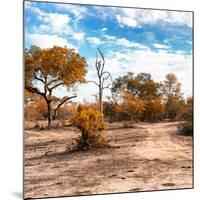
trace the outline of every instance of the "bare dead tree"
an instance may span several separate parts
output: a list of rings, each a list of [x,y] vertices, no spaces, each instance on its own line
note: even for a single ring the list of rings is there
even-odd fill
[[[102,99],[103,97],[103,93],[104,89],[108,89],[112,82],[112,77],[109,71],[104,71],[105,63],[104,55],[103,54],[98,47],[96,55],[96,60],[95,65],[98,79],[97,83],[96,81],[90,81],[88,82],[93,82],[98,88],[99,93],[98,96],[99,106],[99,110],[102,114],[103,112],[103,103]],[[98,57],[98,53],[99,54],[101,58],[99,61]]]

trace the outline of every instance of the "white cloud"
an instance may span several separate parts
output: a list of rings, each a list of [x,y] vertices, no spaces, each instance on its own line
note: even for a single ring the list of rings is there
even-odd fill
[[[68,24],[70,20],[70,17],[66,14],[50,13],[45,13],[39,17],[41,18],[39,19],[43,20],[44,23],[49,27],[50,31],[55,32],[64,32],[68,30],[69,30]]]
[[[94,16],[102,20],[103,18],[103,20],[107,20],[109,18],[113,18],[113,16],[114,16],[111,8],[102,6],[93,6],[94,11],[90,12],[89,14],[90,16]]]
[[[115,36],[108,35],[104,35],[105,38],[111,43],[122,46],[129,48],[134,48],[147,49],[148,47],[142,44],[132,41],[129,40],[125,38],[118,38]]]
[[[74,27],[76,27],[77,30],[78,28],[78,22],[87,15],[89,14],[88,9],[86,7],[79,5],[62,4],[56,4],[56,8],[60,10],[65,11],[73,15],[73,19],[72,19]]]
[[[173,11],[157,10],[139,9],[123,8],[119,8],[117,11],[118,15],[117,13],[116,18],[120,26],[139,27],[144,24],[149,24],[161,22],[165,22],[169,23],[173,25],[185,25],[189,27],[192,27],[192,13],[186,12]],[[116,13],[116,8],[115,11]]]
[[[60,10],[62,10],[70,12],[73,14],[74,14],[75,17],[79,17],[84,15],[87,14],[88,11],[86,7],[81,6],[77,5],[63,4],[56,4],[56,8]]]
[[[128,72],[133,72],[136,74],[143,72],[151,74],[153,79],[157,81],[164,81],[166,73],[175,73],[179,81],[182,85],[182,90],[185,95],[192,95],[192,55],[185,54],[187,53],[178,51],[174,53],[171,53],[166,50],[160,50],[156,52],[149,49],[137,50],[133,51],[128,49],[125,50],[113,51],[106,55],[105,55],[105,70],[111,72],[113,79],[124,75]],[[78,99],[81,101],[85,98],[91,101],[94,99],[91,95],[97,93],[97,88],[93,83],[89,83],[79,87],[78,93],[81,94]],[[87,80],[97,80],[96,73],[94,65],[95,61],[95,58],[88,60],[89,71],[87,75]],[[107,95],[110,95],[109,91],[105,91],[104,96],[104,100]]]
[[[71,25],[73,21],[73,19],[67,14],[63,14],[55,12],[51,13],[45,12],[39,8],[35,7],[31,4],[27,4],[26,8],[30,10],[32,13],[36,13],[39,20],[40,20],[40,24],[37,26],[33,27],[34,33],[34,34],[43,35],[49,35],[49,33],[56,35],[65,34],[63,35],[69,36],[74,39],[78,42],[83,42],[84,40],[85,35],[83,32],[77,31],[76,32],[76,28]],[[74,26],[77,22],[77,20],[79,13],[85,12],[87,9],[83,7],[79,7],[73,6],[68,5],[67,8],[68,6],[69,11],[75,13],[73,14],[78,16],[77,17],[74,22]],[[59,4],[61,7],[61,5],[65,7],[66,5]],[[57,36],[60,40],[61,37]],[[48,37],[45,41],[49,39],[49,37]],[[76,8],[75,10],[71,8]],[[55,41],[55,36],[54,39]]]
[[[40,34],[27,34],[26,36],[27,42],[28,40],[31,45],[35,45],[38,46],[42,48],[49,48],[57,45],[58,46],[62,46],[62,47],[66,46],[70,48],[74,48],[76,51],[77,49],[75,46],[71,44],[65,39],[56,35]]]
[[[32,13],[34,13],[38,15],[38,16],[43,15],[44,12],[39,9],[39,8],[32,6],[32,2],[25,2],[25,9],[26,9]]]
[[[27,4],[26,9],[28,9],[27,12],[29,11],[33,13],[37,14],[37,18],[40,20],[40,24],[37,28],[37,32],[39,32],[64,33],[72,34],[72,29],[69,25],[69,23],[71,20],[71,18],[66,14],[62,14],[54,12],[52,13],[45,12],[42,10],[36,7],[35,7],[31,4]]]
[[[153,47],[160,49],[169,49],[170,47],[170,46],[163,44],[156,43],[152,45],[155,46]]]
[[[88,37],[87,40],[89,43],[93,45],[97,45],[97,46],[102,44],[104,42],[99,39],[100,38],[94,37]]]
[[[105,38],[109,40],[116,40],[116,36],[106,35],[104,35]]]
[[[84,40],[85,35],[82,31],[81,33],[75,33],[73,34],[73,38],[78,41],[82,41],[81,42]]]
[[[100,30],[103,32],[107,31],[108,29],[105,27],[104,27]]]
[[[116,42],[119,46],[120,45],[124,46],[128,48],[132,47],[137,48],[142,48],[146,49],[147,47],[139,43],[127,40],[126,38],[120,38],[116,40]]]
[[[179,81],[182,85],[182,90],[185,95],[192,95],[192,55],[189,55],[184,52],[178,51],[174,53],[171,53],[166,50],[160,50],[156,52],[149,49],[135,50],[133,51],[129,49],[124,50],[113,51],[106,55],[105,55],[105,70],[111,72],[113,79],[124,75],[128,72],[133,72],[136,74],[143,72],[151,74],[153,79],[157,81],[164,81],[166,73],[175,73]],[[92,95],[98,92],[96,85],[92,83],[88,83],[80,86],[78,90],[78,100],[83,102],[83,99],[87,99],[89,101],[93,101],[94,99]],[[89,58],[88,63],[89,69],[85,79],[89,80],[97,80],[96,72],[94,66],[95,58]],[[107,89],[104,93],[104,99],[111,93]]]
[[[120,15],[118,15],[116,16],[118,23],[119,21],[120,26],[124,27],[123,26],[125,25],[130,27],[134,27],[138,26],[138,22],[133,18],[132,17],[128,17]]]
[[[187,44],[192,45],[192,41],[186,41],[186,43],[189,43]]]

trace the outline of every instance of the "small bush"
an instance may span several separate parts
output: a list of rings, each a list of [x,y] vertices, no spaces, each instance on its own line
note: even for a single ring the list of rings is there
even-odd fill
[[[33,129],[40,130],[41,131],[45,129],[44,125],[41,123],[40,123],[37,121],[35,125],[34,124]]]
[[[71,118],[70,122],[81,131],[81,136],[76,139],[76,148],[79,150],[86,150],[95,148],[99,148],[107,146],[109,146],[109,141],[106,136],[102,133],[102,131],[105,127],[103,122],[103,118],[102,114],[98,111],[94,110],[82,110],[76,114],[73,118]]]
[[[193,136],[193,125],[192,121],[188,121],[186,122],[180,123],[178,126],[178,130],[179,134],[187,136]]]
[[[126,123],[128,122],[124,123],[122,127],[125,128],[135,128],[135,126],[131,123]]]

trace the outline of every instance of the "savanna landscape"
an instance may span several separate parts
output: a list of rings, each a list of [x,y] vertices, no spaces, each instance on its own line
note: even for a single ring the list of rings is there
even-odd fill
[[[177,43],[173,48],[173,44],[158,44],[158,35],[156,41],[152,37],[149,44],[130,40],[127,35],[140,31],[147,21],[137,21],[142,26],[137,28],[137,24],[127,25],[122,19],[126,8],[106,8],[78,5],[49,3],[43,4],[26,1],[25,7],[25,20],[26,31],[24,55],[24,142],[24,189],[25,199],[38,198],[133,192],[176,189],[186,189],[193,188],[193,103],[191,75],[187,70],[192,67],[191,56],[189,52],[191,47],[184,44],[177,39]],[[187,42],[191,36],[189,26],[185,21],[177,22],[174,11],[166,16],[173,22],[166,21],[163,15],[158,15],[161,11],[145,10],[145,16],[149,14],[154,20],[153,15],[162,17],[146,27],[153,32],[150,25],[161,24],[175,27],[174,23],[179,23],[176,28],[180,37],[185,37],[185,31],[188,35]],[[108,35],[109,25],[105,23],[114,20],[110,15],[105,21],[102,13],[109,10],[118,14],[115,23],[124,22],[123,26],[118,25],[119,33],[126,25],[130,28],[123,37]],[[85,37],[81,42],[80,38],[81,33],[76,33],[78,27],[83,28],[84,36],[93,33],[94,28],[88,20],[94,20],[94,9],[96,14],[96,21],[103,23],[102,31],[105,41],[96,37]],[[66,44],[65,40],[57,40],[61,33],[76,43]],[[167,31],[169,39],[174,35],[169,28]],[[144,62],[140,56],[151,55]],[[136,9],[135,14],[143,13],[143,9]],[[156,64],[156,68],[150,66],[146,69],[146,64]],[[36,33],[30,31],[36,31],[34,27],[38,27],[37,40]],[[178,51],[176,47],[182,48],[185,52]],[[54,35],[46,35],[50,30]],[[177,69],[175,65],[180,65],[181,69]],[[118,57],[113,53],[117,53]]]

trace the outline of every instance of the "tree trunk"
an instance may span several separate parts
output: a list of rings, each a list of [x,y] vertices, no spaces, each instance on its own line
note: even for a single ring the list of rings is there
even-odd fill
[[[58,108],[56,108],[53,113],[52,119],[55,120],[57,116],[57,112]]]
[[[48,114],[47,112],[48,116],[48,129],[52,128],[51,127],[51,109],[50,102],[47,100],[46,99],[48,110]]]
[[[103,93],[102,95],[103,92],[101,87],[99,87],[99,110],[103,115],[103,106],[102,97]]]

